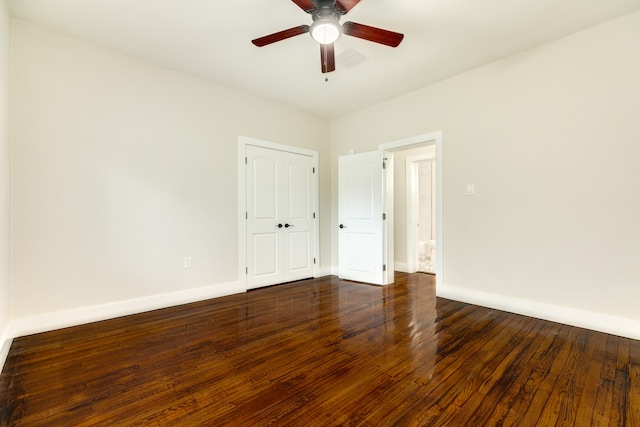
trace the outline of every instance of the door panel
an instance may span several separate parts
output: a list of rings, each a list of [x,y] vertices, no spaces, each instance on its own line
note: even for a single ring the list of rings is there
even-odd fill
[[[347,193],[345,200],[346,205],[345,220],[372,220],[374,212],[374,165],[370,162],[359,161],[346,168],[346,180],[345,189]]]
[[[377,284],[384,284],[383,269],[383,192],[382,153],[378,151],[339,157],[339,224],[343,227],[339,228],[339,276],[345,279]]]
[[[256,157],[252,159],[251,166],[252,183],[253,187],[253,218],[261,220],[276,220],[278,216],[277,188],[279,184],[277,164],[274,159],[263,157]]]
[[[306,231],[301,232],[289,232],[289,241],[288,247],[292,249],[288,257],[288,269],[291,275],[302,273],[303,274],[308,274],[307,269],[314,267],[309,261],[313,258],[310,256],[311,252],[311,244],[310,233]]]
[[[347,270],[351,272],[357,272],[369,274],[374,274],[376,269],[375,266],[376,257],[372,250],[353,250],[347,253]],[[346,232],[347,248],[372,248],[375,244],[375,238],[374,233],[364,233]]]
[[[253,241],[254,252],[253,261],[253,277],[263,279],[277,277],[280,272],[278,267],[280,263],[278,257],[279,249],[278,251],[279,243],[278,233],[272,233],[254,234]]]
[[[309,173],[312,172],[305,163],[295,162],[289,164],[288,176],[289,194],[289,219],[301,219],[306,220],[311,216],[309,211],[312,205],[312,190]]]

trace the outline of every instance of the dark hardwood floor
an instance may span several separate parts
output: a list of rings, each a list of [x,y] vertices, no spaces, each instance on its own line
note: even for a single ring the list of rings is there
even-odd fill
[[[291,283],[231,296],[15,339],[0,379],[1,426],[143,426],[263,426],[484,426],[507,425],[532,426],[640,426],[640,341],[623,338],[434,297],[433,275],[397,273],[395,285],[380,287],[341,281],[333,277]]]

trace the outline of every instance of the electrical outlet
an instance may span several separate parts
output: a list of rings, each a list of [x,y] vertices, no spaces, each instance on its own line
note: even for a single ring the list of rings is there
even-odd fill
[[[183,266],[186,270],[187,269],[192,267],[192,260],[190,256],[185,256],[183,262]]]
[[[473,184],[467,184],[466,187],[466,194],[469,195],[474,195],[475,193],[475,185]]]

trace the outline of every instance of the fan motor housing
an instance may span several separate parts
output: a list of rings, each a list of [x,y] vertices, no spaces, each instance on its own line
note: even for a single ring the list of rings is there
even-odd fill
[[[312,19],[314,22],[320,20],[327,20],[325,21],[332,20],[338,22],[340,18],[340,14],[335,6],[335,2],[328,2],[328,5],[317,5],[312,15]]]

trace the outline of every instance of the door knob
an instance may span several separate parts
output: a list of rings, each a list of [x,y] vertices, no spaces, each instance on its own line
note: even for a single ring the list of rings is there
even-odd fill
[[[342,224],[340,224],[339,227],[340,229],[347,228],[347,227]]]
[[[278,224],[277,225],[278,228],[282,228],[283,226],[284,225],[280,223]]]
[[[295,226],[287,223],[286,222],[284,226],[286,228],[293,227]]]

